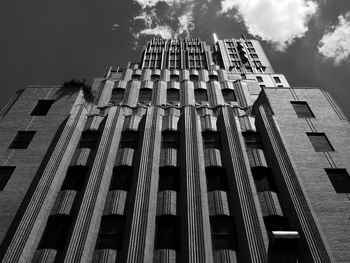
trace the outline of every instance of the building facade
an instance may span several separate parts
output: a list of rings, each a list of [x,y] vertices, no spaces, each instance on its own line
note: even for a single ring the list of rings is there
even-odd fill
[[[96,78],[90,90],[85,84],[72,81],[62,86],[31,86],[17,92],[0,114],[0,259],[4,262],[182,262],[200,263],[269,262],[350,262],[350,254],[350,126],[347,119],[328,93],[316,88],[298,88],[290,86],[283,74],[275,73],[258,41],[243,38],[237,39],[215,40],[212,47],[197,39],[152,39],[144,50],[140,63],[131,63],[125,68],[108,68],[103,78]]]

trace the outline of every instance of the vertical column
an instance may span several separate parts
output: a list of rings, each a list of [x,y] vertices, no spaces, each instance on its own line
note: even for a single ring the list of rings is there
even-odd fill
[[[236,210],[235,216],[238,232],[241,239],[243,237],[244,243],[240,243],[241,257],[245,258],[245,262],[254,262],[258,263],[267,261],[266,250],[264,239],[261,228],[262,224],[259,220],[257,210],[258,200],[253,195],[250,179],[251,175],[247,157],[245,157],[244,149],[242,148],[243,141],[240,137],[237,125],[238,120],[237,120],[231,107],[222,107],[222,116],[218,120],[218,125],[221,125],[222,137],[225,160],[228,173],[232,175],[228,177],[231,190],[232,199]]]
[[[143,135],[140,141],[142,144],[140,154],[137,161],[138,165],[136,168],[137,173],[136,176],[137,180],[136,187],[132,189],[132,198],[134,202],[130,223],[127,227],[128,233],[130,233],[128,240],[128,250],[126,254],[126,258],[122,261],[131,263],[138,262],[152,262],[154,246],[154,240],[155,220],[157,200],[158,178],[159,161],[160,157],[161,129],[161,110],[158,106],[150,106],[147,111]]]
[[[332,262],[334,261],[323,238],[323,236],[319,229],[310,209],[310,207],[300,184],[293,166],[273,118],[271,109],[266,106],[261,104],[257,104],[255,109],[256,117],[256,125],[260,132],[264,140],[264,144],[268,153],[271,153],[266,157],[275,164],[278,171],[275,176],[277,183],[280,184],[283,191],[279,194],[289,203],[287,204],[291,209],[287,212],[294,218],[298,220],[292,224],[299,224],[301,228],[302,240],[305,240],[307,248],[302,248],[303,257],[312,262]]]
[[[212,253],[212,249],[209,218],[208,199],[206,185],[203,150],[202,140],[200,130],[200,124],[194,106],[184,106],[182,113],[181,134],[181,163],[182,177],[181,182],[182,194],[181,201],[182,235],[182,246],[187,246],[181,248],[183,252],[181,262],[198,263],[205,263],[213,262]]]
[[[105,124],[104,128],[96,154],[90,173],[86,188],[82,198],[80,207],[75,222],[71,237],[64,257],[63,262],[86,262],[91,258],[94,250],[95,240],[107,193],[107,189],[103,190],[103,188],[107,188],[111,177],[114,163],[120,138],[122,124],[123,120],[122,116],[122,111],[120,107],[113,107],[110,111]]]
[[[31,196],[26,196],[29,200],[26,204],[25,210],[20,220],[16,226],[13,225],[14,233],[3,256],[2,262],[28,262],[31,256],[34,251],[38,241],[37,237],[41,235],[42,228],[41,227],[43,222],[46,222],[64,178],[65,173],[79,140],[80,135],[86,120],[86,115],[87,111],[83,105],[82,93],[80,93],[73,107],[69,117],[48,161],[39,168],[40,177],[33,191]]]

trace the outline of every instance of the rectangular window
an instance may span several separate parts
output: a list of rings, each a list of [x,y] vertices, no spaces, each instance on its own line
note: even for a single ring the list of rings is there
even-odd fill
[[[233,218],[229,216],[211,216],[210,219],[211,230],[213,242],[213,249],[216,250],[237,250],[237,244],[235,238],[235,230],[234,225]]]
[[[79,144],[79,148],[95,148],[98,142],[100,132],[95,130],[86,130],[82,132],[82,135]]]
[[[62,185],[61,190],[70,190],[81,191],[83,187],[88,171],[88,167],[84,166],[70,166],[67,171],[66,176]]]
[[[37,131],[18,131],[17,134],[9,147],[9,149],[27,149],[36,132]]]
[[[221,149],[221,142],[220,137],[218,132],[210,131],[206,131],[202,132],[204,147],[205,149],[212,148]]]
[[[179,133],[176,131],[163,131],[162,134],[162,147],[165,148],[171,148],[178,149],[179,145]]]
[[[151,101],[152,97],[152,89],[148,89],[142,88],[144,89],[140,89],[138,101],[142,103],[149,103]]]
[[[110,102],[113,103],[119,103],[123,101],[124,94],[125,90],[121,88],[116,88],[112,90],[112,93]]]
[[[198,80],[199,82],[199,79],[197,75],[195,75],[191,74],[190,76],[190,80],[193,81],[197,82]]]
[[[205,89],[196,89],[194,90],[195,96],[195,101],[198,102],[204,101],[208,101],[208,97],[207,92]]]
[[[263,82],[263,81],[262,77],[258,76],[257,77],[257,81],[259,82]]]
[[[350,193],[350,177],[346,169],[332,169],[330,168],[325,170],[334,188],[337,193]]]
[[[180,170],[178,167],[170,166],[166,166],[164,167],[160,167],[159,170],[159,178],[158,191],[164,191],[168,190],[179,191],[180,189]]]
[[[308,137],[316,152],[323,152],[334,151],[334,149],[330,143],[325,133],[306,133]]]
[[[225,89],[223,90],[222,91],[223,96],[224,100],[225,101],[227,102],[232,101],[236,101],[236,99],[234,91],[235,90]]]
[[[113,168],[113,172],[110,187],[109,191],[110,190],[119,190],[130,191],[131,187],[133,171],[133,167],[129,166],[118,166]]]
[[[276,84],[277,83],[281,83],[280,78],[278,77],[273,77]]]
[[[14,172],[15,168],[14,166],[0,166],[0,191],[2,191],[7,183],[13,172]]]
[[[179,76],[177,75],[172,74],[171,76],[170,74],[170,80],[173,81],[179,81]]]
[[[168,89],[167,92],[167,102],[180,101],[180,94],[178,89]]]
[[[123,235],[125,222],[125,218],[124,216],[116,215],[104,215],[106,216],[102,216],[102,218],[99,232],[97,240],[96,249],[112,249],[117,250],[121,248],[123,243]]]
[[[225,168],[216,166],[212,166],[210,167],[206,167],[205,171],[206,175],[207,185],[207,190],[210,191],[220,190],[221,191],[227,191],[228,187],[227,176]]]
[[[128,130],[127,131],[123,131],[122,134],[120,143],[120,147],[123,148],[132,148],[136,149],[138,141],[139,136],[139,132],[138,131]]]
[[[54,102],[54,100],[39,100],[34,109],[32,110],[31,115],[34,116],[43,116],[47,115],[48,112]]]
[[[242,134],[245,140],[246,145],[247,149],[262,149],[263,147],[260,136],[261,135],[257,132],[243,132]]]
[[[156,225],[155,244],[155,248],[156,250],[161,249],[172,249],[176,250],[180,249],[180,221],[178,216],[168,215],[164,215],[160,216],[156,216]]]
[[[315,117],[308,105],[307,102],[303,101],[291,101],[291,103],[299,119],[300,118],[315,118]]]

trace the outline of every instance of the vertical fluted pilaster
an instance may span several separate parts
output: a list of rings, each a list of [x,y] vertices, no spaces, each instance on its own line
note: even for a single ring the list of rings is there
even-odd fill
[[[240,137],[237,125],[238,121],[234,115],[232,107],[222,107],[222,118],[219,118],[218,123],[221,127],[225,159],[228,174],[232,175],[228,177],[230,188],[233,187],[230,192],[235,196],[232,198],[235,208],[240,210],[235,215],[237,228],[240,238],[244,240],[245,244],[240,244],[241,256],[245,258],[245,262],[267,262],[266,249],[263,236],[261,229],[262,222],[259,222],[257,208],[258,200],[254,200],[254,198],[249,177],[251,177],[250,170],[247,158],[244,157],[245,153],[242,147],[243,142]]]
[[[127,229],[130,233],[128,248],[124,262],[134,263],[135,262],[151,262],[153,256],[154,238],[155,220],[157,200],[158,173],[160,150],[161,126],[161,111],[164,111],[156,106],[149,106],[146,116],[145,125],[142,138],[139,139],[142,142],[138,165],[136,170],[137,172],[136,179],[137,177],[136,188],[132,189],[132,198],[134,199],[134,203],[130,223]]]
[[[82,103],[82,94],[79,95],[61,134],[47,163],[43,168],[41,176],[32,194],[21,219],[17,226],[12,238],[3,257],[2,262],[29,262],[38,241],[37,237],[41,235],[42,223],[46,222],[64,178],[64,175],[77,145],[82,130],[86,120],[86,110]]]
[[[63,260],[65,262],[84,262],[89,260],[92,256],[99,224],[107,194],[108,184],[112,175],[113,166],[117,151],[117,147],[119,143],[123,119],[122,116],[122,111],[120,107],[112,107],[107,118],[97,151],[95,159],[91,169],[88,181],[75,222],[71,237]]]
[[[184,251],[181,262],[200,263],[212,262],[212,248],[210,231],[209,214],[205,175],[203,160],[203,150],[199,119],[193,106],[185,106],[182,110],[182,116],[183,120],[181,130],[181,145],[183,146],[181,155],[183,159],[181,160],[182,166],[182,201],[181,205],[183,229],[182,233],[184,242],[182,242],[182,251]]]

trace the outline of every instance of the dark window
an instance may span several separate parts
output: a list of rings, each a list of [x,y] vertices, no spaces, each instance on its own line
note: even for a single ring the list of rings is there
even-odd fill
[[[288,221],[286,217],[282,216],[278,216],[274,215],[275,216],[268,216],[264,217],[264,222],[267,230],[270,231],[281,231],[288,230],[290,229]]]
[[[212,234],[213,246],[214,250],[222,250],[226,249],[231,250],[237,250],[237,244],[235,238],[235,230],[234,225],[233,218],[229,216],[214,216],[210,218],[211,230]]]
[[[179,191],[180,189],[180,170],[178,167],[170,166],[166,166],[164,167],[160,167],[159,170],[159,182],[158,191],[163,191],[168,190]]]
[[[160,76],[155,74],[152,74],[151,77],[151,81],[159,81],[160,80]]]
[[[258,76],[257,77],[257,81],[259,82],[263,82],[263,81],[262,77]]]
[[[150,102],[152,98],[152,91],[151,89],[147,89],[143,88],[144,89],[140,89],[139,96],[139,97],[138,101],[141,102]]]
[[[308,105],[307,102],[303,101],[292,101],[291,103],[299,119],[300,118],[313,118],[315,117]]]
[[[176,131],[163,131],[162,134],[162,147],[165,148],[173,148],[177,149],[179,145],[179,133]]]
[[[257,149],[257,148],[261,149],[263,148],[261,140],[259,133],[255,132],[253,132],[247,131],[249,132],[244,132],[242,133],[245,140],[246,146],[249,149]]]
[[[113,249],[117,250],[121,248],[123,243],[123,235],[125,222],[125,218],[124,216],[116,215],[106,215],[102,217],[100,228],[97,240],[96,249]]]
[[[350,193],[350,177],[346,170],[347,169],[329,169],[325,169],[325,170],[334,188],[337,193]]]
[[[173,81],[179,81],[179,76],[177,75],[172,74],[171,76],[170,74],[170,80]]]
[[[328,139],[324,133],[306,133],[308,137],[316,152],[323,152],[334,151],[334,149],[331,145]]]
[[[194,90],[195,96],[195,101],[197,102],[208,101],[208,97],[207,92],[205,89],[196,89]]]
[[[37,131],[18,131],[10,146],[9,145],[9,149],[27,149],[36,132]]]
[[[178,101],[180,100],[180,94],[178,89],[168,89],[167,92],[167,102]]]
[[[215,75],[209,75],[209,80],[212,81],[218,81],[218,77]]]
[[[86,130],[82,132],[82,134],[79,145],[79,148],[95,148],[98,142],[100,132],[96,130]]]
[[[253,175],[257,191],[257,192],[272,191],[277,192],[277,188],[274,180],[271,168],[261,167],[255,167],[251,169],[252,171],[252,175]]]
[[[280,79],[278,78],[280,77],[273,77],[275,82],[277,83],[281,83]]]
[[[0,166],[0,191],[2,191],[7,183],[9,179],[14,171],[15,167],[13,166]]]
[[[68,168],[66,176],[61,188],[61,190],[72,190],[81,191],[83,187],[88,171],[88,167],[84,166],[72,166]]]
[[[226,191],[228,190],[228,185],[226,172],[225,168],[221,167],[207,167],[205,170],[207,182],[207,190],[209,191],[213,191],[217,190]]]
[[[170,249],[179,250],[180,248],[180,221],[178,217],[176,216],[168,215],[164,215],[162,216],[157,216],[156,219],[156,226],[155,245],[155,249]]]
[[[133,74],[132,76],[132,80],[136,80],[140,81],[141,79],[141,75],[137,74]]]
[[[199,77],[196,75],[191,74],[190,77],[190,81],[199,81]]]
[[[133,171],[133,168],[130,166],[116,166],[118,167],[114,167],[113,172],[112,178],[110,186],[110,190],[119,190],[130,191],[131,187]]]
[[[47,115],[48,112],[54,102],[54,100],[39,100],[34,109],[32,110],[31,115],[34,116],[43,116]]]
[[[62,250],[65,244],[68,235],[71,222],[71,217],[67,215],[56,215],[48,217],[48,221],[45,230],[39,245],[39,249],[53,249]]]
[[[111,103],[119,103],[123,101],[124,94],[125,90],[121,88],[116,88],[114,89],[113,89],[111,97]]]
[[[138,141],[139,133],[138,131],[128,130],[127,131],[123,131],[122,133],[120,145],[121,145],[121,148],[132,148],[136,149]]]
[[[221,149],[221,144],[220,137],[218,132],[210,131],[204,131],[206,132],[202,132],[204,147],[205,148],[214,148]]]
[[[228,102],[229,101],[236,101],[235,93],[234,90],[225,89],[223,90],[222,91],[223,96],[224,100],[224,101]]]
[[[267,86],[263,85],[260,85],[260,88],[265,88]]]

